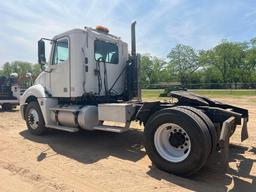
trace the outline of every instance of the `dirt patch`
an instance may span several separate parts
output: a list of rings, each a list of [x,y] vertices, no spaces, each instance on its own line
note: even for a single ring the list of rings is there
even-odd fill
[[[93,191],[203,191],[256,191],[256,109],[250,100],[256,98],[224,99],[223,101],[243,107],[248,108],[250,113],[249,132],[250,138],[244,142],[240,144],[240,126],[231,140],[232,144],[230,148],[229,167],[225,174],[216,162],[216,156],[210,158],[206,166],[197,174],[191,178],[181,178],[164,172],[159,170],[153,166],[147,156],[143,147],[142,140],[143,133],[142,128],[137,124],[132,124],[133,130],[123,134],[119,134],[100,132],[85,132],[72,134],[59,131],[51,131],[44,136],[36,137],[28,134],[25,123],[21,118],[18,110],[11,112],[0,112],[0,191]]]

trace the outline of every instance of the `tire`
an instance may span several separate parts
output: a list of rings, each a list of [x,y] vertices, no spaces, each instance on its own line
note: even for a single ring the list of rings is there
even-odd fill
[[[160,169],[179,176],[187,177],[193,174],[199,170],[206,162],[208,158],[210,152],[211,146],[211,138],[206,124],[194,113],[186,109],[182,109],[177,107],[172,107],[174,108],[163,109],[159,111],[152,115],[146,124],[144,132],[144,143],[146,151],[149,157],[154,164]],[[185,139],[183,144],[177,147],[177,143],[173,142],[172,135],[179,135],[181,138],[183,134]],[[180,152],[184,149],[184,155]],[[186,147],[184,145],[187,143]]]
[[[209,132],[211,137],[211,144],[212,142],[210,153],[216,149],[217,145],[217,132],[213,123],[209,117],[204,113],[198,109],[194,108],[195,107],[185,106],[178,106],[178,108],[186,109],[191,111],[197,115],[198,117],[202,119],[207,126]]]
[[[25,114],[25,118],[28,130],[32,135],[41,135],[45,133],[47,129],[46,130],[44,119],[39,105],[38,102],[32,101],[27,106]]]

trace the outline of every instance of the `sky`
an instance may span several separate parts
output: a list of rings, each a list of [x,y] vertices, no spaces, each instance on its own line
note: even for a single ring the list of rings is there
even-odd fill
[[[132,21],[137,21],[137,50],[141,53],[148,53],[154,56],[165,58],[170,50],[180,43],[192,46],[196,49],[211,49],[224,39],[232,41],[248,41],[256,36],[256,1],[254,0],[159,0],[68,0],[43,0],[39,1],[35,0],[12,0],[4,1],[0,1],[0,68],[6,61],[11,62],[16,60],[27,61],[37,63],[37,41],[42,37],[46,37],[50,38],[58,34],[73,28],[94,27],[98,25],[104,25],[110,29],[110,33],[120,37],[130,45],[130,25]]]

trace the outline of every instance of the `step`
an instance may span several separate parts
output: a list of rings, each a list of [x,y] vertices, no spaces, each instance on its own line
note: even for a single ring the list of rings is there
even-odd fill
[[[68,127],[57,125],[47,125],[46,127],[48,128],[60,130],[70,132],[76,132],[80,130],[77,128],[72,127]]]
[[[117,126],[100,125],[99,125],[97,126],[96,126],[92,129],[97,130],[106,131],[110,132],[121,133],[125,132],[129,130],[129,128]]]

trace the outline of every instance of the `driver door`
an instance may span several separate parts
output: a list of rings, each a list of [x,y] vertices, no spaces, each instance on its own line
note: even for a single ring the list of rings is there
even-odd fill
[[[51,73],[50,76],[50,81],[51,93],[53,97],[70,97],[70,74],[69,69],[70,71],[70,54],[69,47],[70,47],[69,43],[69,39],[66,37],[64,37],[59,39],[55,42],[54,47],[52,58],[52,62],[50,66]]]

